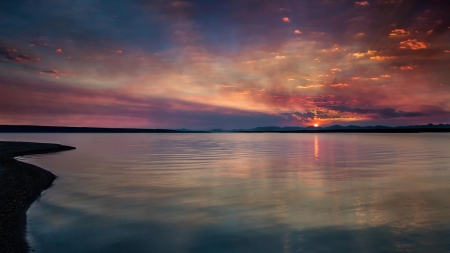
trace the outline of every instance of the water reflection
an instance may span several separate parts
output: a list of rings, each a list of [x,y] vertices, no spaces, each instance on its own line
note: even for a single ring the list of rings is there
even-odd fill
[[[228,134],[137,135],[133,134],[109,135],[75,135],[8,135],[7,138],[34,141],[52,141],[77,147],[77,150],[54,156],[41,156],[27,160],[50,170],[59,176],[54,187],[29,211],[30,237],[38,252],[124,252],[221,252],[431,252],[450,252],[448,240],[450,233],[450,200],[447,195],[449,189],[450,165],[449,134],[443,134]]]
[[[314,154],[316,158],[316,160],[318,160],[319,152],[319,147],[318,134],[315,134],[314,137]]]

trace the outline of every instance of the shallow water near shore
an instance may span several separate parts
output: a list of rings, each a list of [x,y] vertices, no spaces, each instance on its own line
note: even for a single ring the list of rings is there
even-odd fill
[[[74,151],[18,158],[53,172],[58,177],[54,184],[28,211],[28,241],[37,252],[201,252],[450,252],[450,133],[392,134],[359,134],[355,133],[293,134],[262,133],[258,134],[218,134],[0,134],[0,140],[50,142],[77,147]]]

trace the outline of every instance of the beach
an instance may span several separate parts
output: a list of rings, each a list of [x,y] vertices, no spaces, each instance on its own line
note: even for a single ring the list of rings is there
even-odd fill
[[[33,202],[39,197],[42,192],[51,186],[56,176],[50,172],[36,166],[19,161],[17,161],[14,157],[27,155],[42,154],[71,150],[76,148],[55,144],[41,143],[0,141],[0,244],[0,251],[6,253],[13,253],[29,252],[30,248],[25,239],[26,231],[26,212]]]

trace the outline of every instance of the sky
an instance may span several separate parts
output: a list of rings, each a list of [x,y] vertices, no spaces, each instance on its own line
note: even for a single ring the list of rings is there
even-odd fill
[[[250,128],[260,126],[279,126],[382,125],[391,126],[450,123],[450,1],[434,0],[369,0],[365,1],[329,0],[187,0],[183,1],[163,0],[0,0],[0,124],[107,127],[222,129]]]

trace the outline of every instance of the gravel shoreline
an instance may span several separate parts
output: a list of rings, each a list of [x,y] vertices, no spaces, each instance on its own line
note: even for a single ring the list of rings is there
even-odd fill
[[[55,180],[56,176],[50,172],[34,165],[15,160],[13,157],[36,154],[43,154],[71,150],[76,148],[56,144],[0,141],[0,252],[5,253],[26,253],[31,250],[25,238],[26,232],[26,212],[33,202],[40,196],[41,192],[49,188]]]

